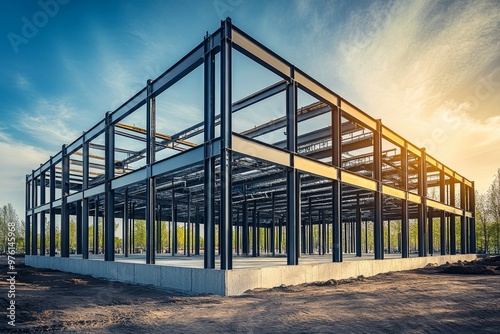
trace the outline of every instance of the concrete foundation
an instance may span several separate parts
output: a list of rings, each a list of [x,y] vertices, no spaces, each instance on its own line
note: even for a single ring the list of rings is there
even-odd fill
[[[271,288],[283,285],[294,285],[332,279],[345,279],[362,275],[366,277],[373,276],[381,273],[415,269],[423,267],[430,263],[443,264],[447,262],[466,261],[471,261],[477,258],[475,254],[435,256],[430,257],[394,258],[379,260],[353,258],[341,263],[332,263],[329,257],[323,257],[313,256],[301,258],[302,265],[294,266],[288,266],[283,263],[283,259],[277,258],[267,258],[253,263],[254,267],[237,266],[238,261],[248,264],[249,258],[236,258],[236,269],[226,271],[214,269],[195,268],[203,258],[179,258],[171,259],[165,258],[154,265],[149,265],[142,263],[136,258],[123,258],[117,261],[109,262],[99,259],[83,260],[79,257],[68,258],[41,256],[26,256],[25,261],[28,266],[58,270],[128,283],[150,285],[195,293],[206,293],[227,296],[241,295],[248,290],[259,288]]]

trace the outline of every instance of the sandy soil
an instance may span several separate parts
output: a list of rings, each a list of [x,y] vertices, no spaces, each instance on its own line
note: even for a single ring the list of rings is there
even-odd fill
[[[497,275],[478,275],[445,274],[442,267],[430,267],[412,271],[383,274],[373,277],[252,291],[238,297],[222,297],[210,295],[190,296],[176,292],[101,280],[90,277],[49,270],[32,269],[19,262],[16,286],[16,327],[11,329],[4,314],[0,322],[0,332],[128,333],[381,333],[500,333],[500,276],[496,267],[490,267]],[[3,256],[0,260],[2,277],[0,284],[0,297],[3,313],[7,304],[6,260]]]

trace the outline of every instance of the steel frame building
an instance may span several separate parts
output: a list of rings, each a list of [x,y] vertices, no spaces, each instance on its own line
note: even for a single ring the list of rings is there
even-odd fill
[[[89,219],[94,218],[94,253],[98,252],[99,238],[104,237],[104,260],[115,260],[115,223],[121,218],[124,256],[133,251],[133,223],[135,219],[146,219],[146,264],[154,264],[156,254],[165,248],[161,243],[162,221],[168,221],[169,239],[167,251],[175,256],[178,248],[177,225],[186,224],[187,255],[204,253],[204,268],[215,268],[216,249],[220,256],[220,270],[230,270],[235,255],[260,256],[262,239],[267,254],[286,253],[287,265],[298,265],[301,253],[332,253],[332,262],[341,262],[346,247],[361,257],[363,224],[366,242],[368,221],[373,223],[374,259],[384,259],[385,237],[384,221],[399,221],[401,234],[398,246],[402,258],[409,257],[409,222],[414,219],[418,228],[418,256],[432,255],[436,249],[433,224],[439,222],[439,254],[475,253],[474,184],[413,144],[306,74],[232,24],[229,18],[221,22],[221,27],[155,80],[149,80],[144,88],[113,112],[108,112],[102,120],[26,177],[26,255],[56,255],[56,216],[61,228],[60,246],[61,258],[70,256],[70,216],[76,216],[76,253],[89,259]],[[157,131],[157,98],[197,68],[203,71],[203,119],[174,134],[165,135]],[[235,51],[257,63],[279,79],[274,83],[233,102],[233,55]],[[233,131],[238,113],[254,109],[270,98],[281,98],[283,115],[243,131]],[[123,123],[133,112],[145,118],[145,128]],[[142,149],[119,146],[119,137],[142,144]],[[37,234],[44,235],[46,214],[49,219],[49,246]],[[315,102],[299,106],[299,94],[313,98]],[[268,142],[271,133],[285,135],[283,140]],[[104,229],[100,232],[95,217],[104,217]],[[166,157],[159,159],[162,152],[169,152]],[[456,234],[457,219],[461,231]]]

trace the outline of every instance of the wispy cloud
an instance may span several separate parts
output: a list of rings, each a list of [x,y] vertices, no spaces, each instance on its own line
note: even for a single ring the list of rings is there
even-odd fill
[[[24,203],[24,193],[25,175],[42,162],[45,162],[48,158],[50,153],[52,153],[33,146],[24,144],[14,140],[10,136],[5,133],[0,131],[0,151],[4,157],[15,157],[15,159],[0,159],[0,169],[2,172],[0,179],[0,204],[3,205],[9,202],[13,204],[19,216],[23,217]]]
[[[61,100],[51,100],[39,98],[33,107],[33,110],[20,112],[18,126],[20,130],[35,138],[45,145],[49,145],[57,147],[63,144],[68,144],[78,137],[79,132],[74,124],[78,124],[78,119],[82,115],[73,106]]]

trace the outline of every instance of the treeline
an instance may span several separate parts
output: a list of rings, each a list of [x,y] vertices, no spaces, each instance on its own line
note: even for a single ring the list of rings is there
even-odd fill
[[[478,251],[488,253],[500,253],[500,169],[498,169],[493,181],[485,194],[476,193],[476,244]]]
[[[9,247],[11,248],[15,247],[17,253],[23,253],[25,244],[24,222],[19,220],[16,212],[11,203],[9,203],[0,208],[0,253],[6,253]]]

